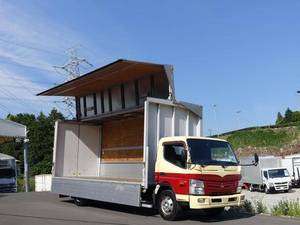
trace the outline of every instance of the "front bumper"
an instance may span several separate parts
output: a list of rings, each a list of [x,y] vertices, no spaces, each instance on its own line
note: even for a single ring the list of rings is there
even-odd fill
[[[0,192],[17,192],[17,189],[16,184],[0,184]]]
[[[189,199],[189,204],[191,209],[199,209],[214,208],[225,207],[236,206],[240,206],[244,200],[245,199],[245,195],[243,194],[233,194],[233,195],[213,196],[193,196],[191,195]]]

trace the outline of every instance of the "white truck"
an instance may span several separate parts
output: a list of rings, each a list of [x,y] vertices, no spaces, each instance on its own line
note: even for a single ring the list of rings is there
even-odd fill
[[[0,153],[0,192],[17,192],[17,169],[16,160],[14,157],[4,154]]]
[[[242,167],[242,179],[243,183],[247,186],[250,191],[258,190],[259,191],[265,191],[265,193],[269,193],[282,191],[287,192],[292,188],[292,182],[287,168],[282,167],[281,162],[281,157],[269,156],[265,156],[263,157],[259,157],[259,161],[257,166],[246,166]],[[243,164],[251,163],[252,157],[241,157],[239,161]]]
[[[293,187],[300,187],[300,155],[290,155],[292,156],[287,156],[282,159],[282,167],[287,168],[291,177],[292,181]]]

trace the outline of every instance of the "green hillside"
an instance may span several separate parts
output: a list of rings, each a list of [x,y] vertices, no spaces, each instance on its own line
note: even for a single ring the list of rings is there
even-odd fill
[[[248,128],[231,132],[226,133],[220,136],[220,138],[228,140],[232,145],[236,151],[238,155],[252,155],[253,153],[257,153],[261,155],[285,155],[297,153],[300,153],[300,113],[297,111],[293,112],[288,108],[283,117],[279,112],[277,116],[276,125],[270,126],[256,127]]]

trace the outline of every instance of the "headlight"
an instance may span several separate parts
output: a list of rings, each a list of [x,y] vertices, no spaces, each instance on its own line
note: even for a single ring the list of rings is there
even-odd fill
[[[242,190],[243,182],[241,179],[238,183],[237,190],[236,188],[236,193],[241,193]]]
[[[203,195],[204,193],[204,183],[203,181],[191,179],[189,183],[189,193],[193,195]]]

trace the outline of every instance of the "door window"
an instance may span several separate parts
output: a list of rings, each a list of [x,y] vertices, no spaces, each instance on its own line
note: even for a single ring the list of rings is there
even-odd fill
[[[179,167],[184,168],[186,167],[186,151],[184,146],[185,145],[176,143],[177,144],[165,144],[164,147],[164,158],[169,162]]]
[[[268,179],[268,175],[267,171],[264,171],[263,174],[266,179]]]

